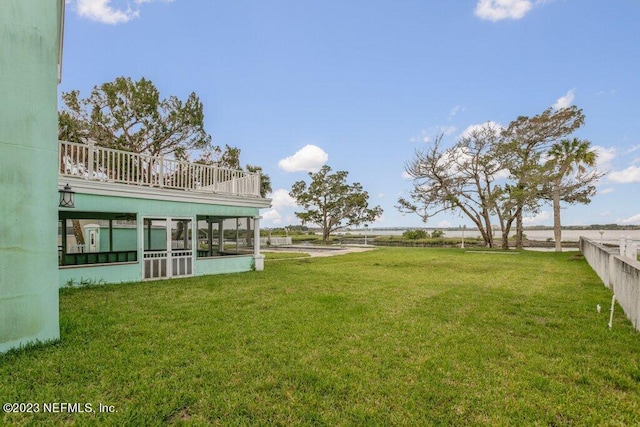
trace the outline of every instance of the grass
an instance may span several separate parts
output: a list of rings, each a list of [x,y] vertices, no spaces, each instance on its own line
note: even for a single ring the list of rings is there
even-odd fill
[[[301,258],[310,257],[310,254],[305,252],[292,252],[270,251],[266,251],[262,253],[265,255],[265,259],[269,261],[272,260],[282,260],[296,258]]]
[[[461,250],[390,248],[333,257],[282,260],[259,272],[66,290],[61,291],[61,341],[54,345],[30,348],[0,356],[0,395],[5,402],[71,402],[112,405],[117,413],[0,414],[0,424],[162,425],[167,424],[273,425],[638,425],[640,421],[640,337],[617,306],[612,331],[607,328],[609,312],[596,313],[597,303],[607,308],[612,296],[585,262],[574,254],[525,252],[518,255],[465,252]]]

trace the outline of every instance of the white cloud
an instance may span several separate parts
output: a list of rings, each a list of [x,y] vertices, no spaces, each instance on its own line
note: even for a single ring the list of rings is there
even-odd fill
[[[543,211],[533,216],[523,218],[523,223],[527,225],[533,225],[540,224],[547,220],[551,217],[550,213],[547,211]]]
[[[629,148],[627,152],[630,153],[632,153],[636,151],[640,150],[640,145],[635,145],[630,148]]]
[[[601,90],[596,93],[597,96],[608,95],[614,96],[617,92],[616,88],[611,90]]]
[[[640,224],[640,213],[638,214],[637,214],[625,219],[621,219],[617,221],[623,224]]]
[[[556,1],[554,0],[478,0],[475,11],[475,15],[482,19],[490,20],[494,22],[505,19],[521,19],[535,6]]]
[[[444,221],[440,221],[437,225],[437,227],[442,228],[447,228],[451,227],[451,222],[447,220],[442,220]]]
[[[281,226],[285,224],[293,224],[298,222],[296,217],[292,212],[292,208],[297,208],[298,206],[293,198],[289,195],[287,190],[283,189],[278,189],[271,194],[272,202],[272,209],[269,210],[261,214],[264,221],[264,226],[268,227],[275,226]]]
[[[440,133],[446,136],[453,134],[456,130],[456,127],[454,126],[441,126],[439,127],[438,128],[438,133]]]
[[[615,190],[616,189],[609,187],[611,188],[606,188],[599,191],[597,192],[602,195],[607,194],[613,193]]]
[[[570,89],[565,95],[561,97],[553,104],[553,108],[557,110],[570,107],[572,104],[573,106],[573,101],[575,97],[575,89]]]
[[[76,11],[79,16],[87,18],[94,21],[113,25],[121,23],[125,23],[139,16],[139,11],[133,10],[128,6],[123,10],[112,7],[109,0],[77,0],[76,5]]]
[[[461,105],[455,105],[451,110],[448,115],[448,120],[452,120],[459,112],[461,112],[465,111],[465,107],[459,106]]]
[[[606,148],[598,145],[592,147],[594,152],[596,152],[597,156],[597,165],[599,169],[609,169],[611,162],[616,156],[616,150],[614,147]]]
[[[492,128],[499,132],[503,129],[502,125],[496,122],[488,121],[483,123],[470,125],[460,134],[460,138],[468,137],[471,136],[472,132],[477,131],[481,131],[485,129]]]
[[[618,183],[633,183],[640,182],[640,167],[635,166],[631,166],[621,171],[615,171],[608,174],[608,179],[613,182]]]
[[[448,136],[452,134],[456,131],[456,126],[433,126],[428,129],[421,130],[420,136],[410,138],[410,142],[415,143],[421,142],[427,144],[434,140],[431,135],[441,135]]]
[[[511,176],[511,172],[507,169],[502,169],[493,174],[493,179],[496,180],[506,179],[510,177]]]
[[[280,209],[288,207],[297,207],[295,200],[290,196],[288,191],[284,189],[278,189],[271,195],[272,201],[272,207],[275,209]]]
[[[126,5],[119,5],[120,2],[116,0],[67,0],[67,3],[74,4],[76,13],[80,16],[97,22],[114,25],[127,22],[140,16],[140,10],[131,8],[130,2],[126,2]],[[151,3],[159,0],[135,0],[134,2],[138,5],[147,3]],[[166,2],[171,2],[174,0],[160,0]]]
[[[293,214],[288,214],[285,216],[286,224],[300,224],[300,220],[298,217]]]
[[[530,11],[533,6],[532,2],[529,0],[479,0],[476,6],[475,15],[481,19],[490,20],[494,22],[505,19],[521,19],[526,13]]]
[[[282,169],[288,172],[295,172],[299,171],[316,172],[327,162],[328,156],[326,152],[316,145],[307,145],[291,156],[283,159],[279,161],[278,166]]]
[[[282,217],[279,212],[275,209],[271,209],[261,215],[264,220],[269,221],[273,224],[281,224],[282,222]]]

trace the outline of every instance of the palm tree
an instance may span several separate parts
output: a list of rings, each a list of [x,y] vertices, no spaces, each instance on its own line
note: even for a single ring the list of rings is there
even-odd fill
[[[591,202],[590,198],[595,192],[595,187],[590,185],[603,175],[594,169],[597,157],[597,153],[591,149],[591,145],[589,141],[575,138],[571,140],[564,139],[553,145],[548,152],[549,159],[547,164],[551,172],[551,197],[553,205],[555,250],[562,251],[561,240],[560,201],[587,203]],[[565,180],[575,172],[571,180]]]
[[[254,173],[260,173],[260,194],[262,198],[265,198],[267,194],[272,192],[271,181],[269,175],[263,173],[262,167],[247,164],[245,169],[249,172]]]

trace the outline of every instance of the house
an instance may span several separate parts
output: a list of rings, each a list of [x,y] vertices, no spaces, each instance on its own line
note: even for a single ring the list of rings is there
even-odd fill
[[[73,195],[73,206],[60,205],[58,215],[58,243],[59,285],[112,283],[259,270],[263,269],[264,259],[260,252],[259,238],[260,226],[259,209],[270,207],[270,200],[260,196],[260,174],[176,160],[168,157],[157,157],[101,147],[91,144],[59,142],[58,186]]]
[[[70,142],[58,142],[57,87],[61,77],[65,0],[1,0],[0,5],[0,186],[0,353],[32,343],[59,340],[59,287],[68,284],[124,282],[263,269],[259,246],[259,209],[270,206],[270,200],[260,197],[260,176],[242,171],[175,161],[169,158],[156,158]]]
[[[57,85],[60,78],[65,0],[2,0],[0,4],[0,330],[0,352],[38,341],[51,341],[59,338],[58,268],[55,250],[58,199],[57,188]]]

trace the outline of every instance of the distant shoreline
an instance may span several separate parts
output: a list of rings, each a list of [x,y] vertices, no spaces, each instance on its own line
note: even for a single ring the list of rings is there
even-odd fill
[[[563,226],[561,230],[592,230],[596,231],[603,230],[605,231],[610,230],[626,231],[627,230],[640,230],[640,225],[622,225],[612,224],[602,225],[594,224],[596,225],[578,226]],[[368,229],[369,232],[382,231],[401,231],[421,229],[428,231],[431,230],[456,231],[460,229],[460,227],[437,227],[425,226],[423,227],[373,227]],[[524,231],[531,230],[539,230],[546,231],[553,230],[554,226],[528,226],[524,227]],[[348,229],[343,232],[357,232],[364,231],[363,227],[357,228]],[[478,228],[474,227],[466,227],[465,230],[470,231],[478,231]],[[320,229],[309,227],[309,231],[320,231]],[[494,233],[499,232],[500,228],[494,228]]]
[[[631,226],[618,229],[562,227],[562,241],[577,243],[580,239],[583,236],[592,240],[611,245],[618,245],[621,238],[630,238],[636,242],[640,242],[640,226]],[[355,235],[382,236],[399,236],[405,231],[418,229],[417,227],[409,228],[394,227],[396,228],[390,228],[354,229],[335,233],[335,235]],[[525,239],[531,242],[538,242],[533,244],[543,243],[553,244],[554,238],[553,227],[528,227],[524,229]],[[436,228],[422,227],[425,231],[430,232],[434,230],[440,230],[444,232],[444,237],[459,238],[463,237],[468,238],[479,238],[481,235],[477,228]],[[500,239],[501,235],[500,230],[494,230],[494,238]],[[515,236],[515,229],[511,230],[510,237]]]

